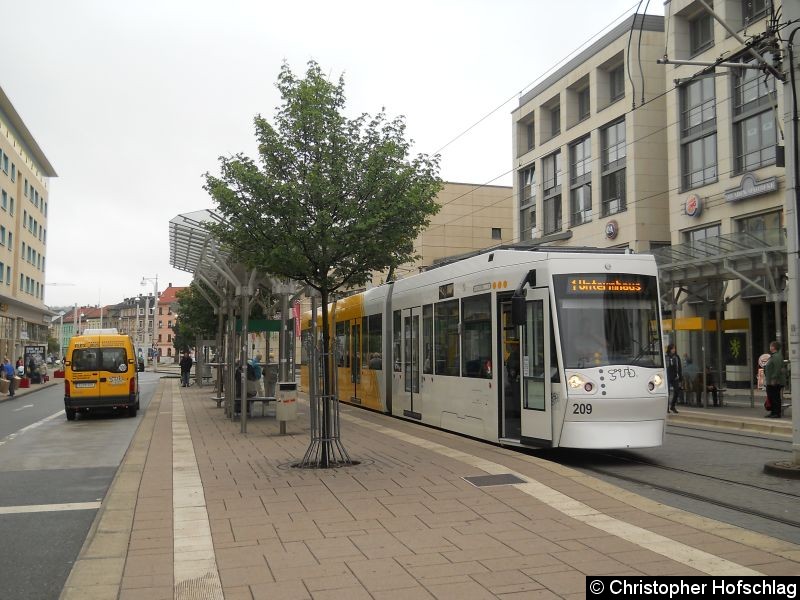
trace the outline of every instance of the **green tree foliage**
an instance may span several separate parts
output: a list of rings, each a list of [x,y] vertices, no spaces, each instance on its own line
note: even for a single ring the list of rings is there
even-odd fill
[[[330,348],[327,305],[333,292],[365,284],[372,274],[414,259],[414,241],[440,208],[434,198],[443,185],[438,175],[438,157],[409,157],[411,142],[406,140],[404,118],[388,119],[384,112],[350,119],[345,116],[344,78],[335,83],[328,80],[315,62],[308,63],[305,78],[297,78],[286,64],[282,67],[277,83],[283,102],[276,110],[274,125],[260,115],[254,119],[259,151],[258,162],[242,154],[221,159],[221,177],[206,175],[205,188],[216,203],[224,222],[208,227],[231,252],[234,260],[270,273],[305,283],[320,292],[325,348]],[[328,372],[325,368],[325,392],[329,393]]]
[[[177,311],[178,315],[173,325],[173,343],[178,353],[194,347],[197,338],[212,339],[216,337],[218,322],[212,306],[208,302],[204,296],[197,289],[198,285],[204,285],[194,280],[186,289],[178,291],[176,295],[178,302]],[[214,293],[206,289],[207,293],[213,298]]]

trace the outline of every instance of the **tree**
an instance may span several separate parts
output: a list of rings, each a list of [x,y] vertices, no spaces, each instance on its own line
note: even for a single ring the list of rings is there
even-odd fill
[[[204,284],[193,281],[186,289],[178,291],[176,295],[178,302],[177,311],[178,315],[173,326],[173,344],[178,354],[184,350],[194,347],[197,338],[212,338],[216,336],[217,326],[217,320],[212,307],[201,293],[197,290],[198,286]],[[212,291],[206,291],[210,296],[215,297]]]
[[[285,63],[276,82],[283,101],[276,111],[273,125],[260,115],[254,118],[260,164],[242,154],[220,159],[221,176],[206,175],[205,186],[225,220],[208,227],[230,251],[234,259],[251,267],[307,284],[321,295],[324,348],[330,349],[328,306],[333,292],[364,285],[374,271],[382,271],[414,259],[414,241],[440,208],[434,198],[443,185],[438,175],[438,158],[421,155],[409,159],[411,141],[406,141],[404,118],[388,119],[383,111],[372,117],[366,114],[350,120],[343,113],[345,106],[344,80],[333,83],[324,76],[318,64],[309,61],[304,79],[297,78]],[[323,395],[331,395],[330,371],[325,352]]]

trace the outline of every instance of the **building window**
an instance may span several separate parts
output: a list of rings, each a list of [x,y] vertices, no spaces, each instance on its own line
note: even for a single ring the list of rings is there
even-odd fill
[[[764,17],[766,13],[768,5],[768,0],[744,0],[742,4],[742,15],[745,26]]]
[[[757,236],[767,230],[778,230],[783,228],[782,218],[783,214],[781,210],[764,214],[756,215],[736,220],[736,227],[738,232],[753,234]]]
[[[626,172],[626,150],[625,121],[621,120],[606,127],[601,130],[601,147],[602,203],[602,217],[618,213],[626,210],[625,184]]]
[[[502,235],[501,228],[492,228],[491,232],[491,236],[493,240],[500,240],[502,239]]]
[[[534,128],[534,124],[535,123],[531,122],[526,125],[526,147],[528,151],[532,150],[534,147],[534,135],[535,131]]]
[[[690,52],[692,56],[700,53],[713,45],[713,18],[709,13],[704,10],[689,21]]]
[[[762,167],[775,162],[775,153],[776,139],[774,110],[775,106],[775,82],[773,76],[765,76],[757,69],[744,68],[734,71],[734,118],[735,172],[739,173]]]
[[[709,238],[715,237],[719,237],[720,233],[720,224],[718,223],[713,225],[684,232],[684,240],[689,243],[700,242]]]
[[[624,97],[625,92],[624,71],[624,64],[620,64],[609,71],[609,96],[610,102],[614,102]]]
[[[577,92],[578,108],[578,120],[582,121],[590,116],[590,88],[587,87]]]
[[[714,77],[710,76],[696,80],[680,88],[681,116],[681,136],[682,180],[683,189],[690,189],[716,181],[717,176],[715,90]]]
[[[536,181],[535,166],[533,165],[520,172],[520,241],[527,241],[533,239],[533,232],[536,225]]]
[[[543,164],[544,177],[543,184],[544,188],[543,211],[543,229],[545,235],[562,230],[561,183],[562,168],[561,170],[561,152],[557,151],[544,159]]]
[[[551,137],[555,137],[556,135],[560,134],[561,130],[560,128],[561,116],[560,106],[561,105],[557,104],[550,109],[550,119]]]
[[[11,165],[11,178],[12,182],[15,182],[16,180],[16,166],[13,162]]]
[[[574,226],[591,221],[591,138],[588,136],[570,145],[570,225]]]

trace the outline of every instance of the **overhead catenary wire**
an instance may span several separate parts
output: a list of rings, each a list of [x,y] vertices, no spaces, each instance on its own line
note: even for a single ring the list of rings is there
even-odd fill
[[[631,43],[635,27],[635,20],[639,13],[643,0],[639,0],[638,5],[634,14],[634,20],[629,32],[626,55],[629,59],[631,55]],[[628,77],[632,90],[632,108],[636,108],[636,94],[634,82],[631,73],[630,64],[631,60],[626,60],[626,69]],[[640,38],[641,40],[641,33]]]
[[[449,205],[500,178],[519,169],[523,169],[527,166],[533,164],[540,156],[529,162],[504,172],[496,176],[487,183],[476,185],[469,190],[445,202],[441,206]],[[513,195],[503,197],[487,206],[480,206],[471,212],[463,215],[459,215],[444,223],[439,223],[430,226],[428,232],[437,228],[444,227],[458,220],[473,216],[478,212],[494,206],[513,198]],[[672,127],[680,125],[680,120],[670,121],[665,125],[638,137],[625,142],[626,156],[628,148],[652,136],[663,132]],[[667,189],[663,191],[631,201],[626,201],[626,207],[633,206],[640,202],[653,199],[663,195],[686,190],[680,183],[677,187]],[[680,85],[675,85],[660,94],[650,99],[645,103],[616,117],[612,121],[624,118],[648,104],[678,89]],[[724,196],[721,192],[706,199],[706,208],[711,208],[724,202]],[[612,215],[601,215],[600,211],[594,208],[598,205],[593,201],[592,217],[606,218]],[[717,173],[717,181],[722,176],[739,173],[735,167],[727,171]],[[591,160],[593,173],[597,166],[601,164],[602,157],[594,156]],[[733,100],[731,95],[715,103],[717,107]],[[709,200],[718,196],[723,197],[723,202],[710,203]]]
[[[510,102],[519,98],[523,93],[548,76],[578,52],[584,48],[596,38],[612,27],[629,13],[633,6],[631,6],[618,16],[608,25],[607,25],[560,60],[531,82],[526,85],[518,92],[513,95],[455,136],[433,153],[433,155],[439,154],[446,148],[462,137],[488,118],[504,107]],[[638,0],[640,5],[643,0]]]
[[[530,161],[508,170],[494,177],[485,183],[476,185],[470,190],[443,203],[442,206],[452,203],[502,177],[526,167],[542,157],[543,156],[536,156]],[[676,84],[663,92],[644,102],[640,106],[632,108],[621,115],[616,116],[612,121],[626,117],[635,111],[677,89],[681,86]],[[676,121],[667,124],[625,144],[627,155],[627,148],[633,144],[665,130],[680,123]],[[717,107],[732,100],[731,95],[716,102],[715,105]],[[708,69],[702,69],[691,77],[686,79],[689,80],[704,73]],[[595,162],[600,160],[599,156],[592,159],[593,167]],[[474,214],[474,212],[467,215],[461,215],[457,218],[462,218]],[[437,224],[435,228],[446,224]],[[790,23],[785,23],[783,27],[790,25]],[[477,210],[481,210],[480,206]]]

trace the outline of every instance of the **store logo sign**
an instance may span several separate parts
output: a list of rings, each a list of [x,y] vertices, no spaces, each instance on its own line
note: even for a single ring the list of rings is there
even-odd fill
[[[752,173],[746,173],[742,178],[739,188],[724,191],[725,200],[728,202],[735,202],[740,200],[765,194],[776,191],[778,187],[777,180],[775,176],[762,180],[758,181]]]

